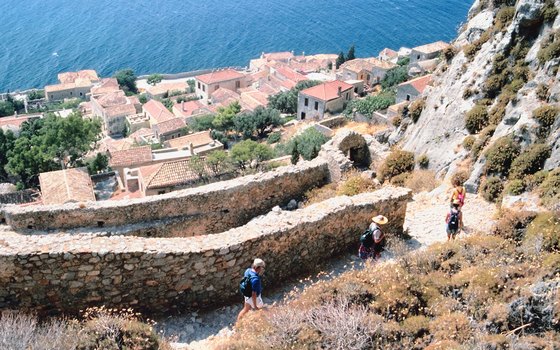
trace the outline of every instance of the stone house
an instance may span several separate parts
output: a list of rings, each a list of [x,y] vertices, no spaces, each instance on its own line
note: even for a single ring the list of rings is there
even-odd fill
[[[96,201],[91,179],[86,168],[75,168],[41,173],[39,175],[39,180],[41,191],[43,204],[51,205],[80,202]]]
[[[441,41],[436,42],[412,48],[410,55],[410,62],[409,64],[413,65],[420,61],[430,60],[431,59],[438,58],[443,50],[449,46],[449,44],[445,42]]]
[[[156,100],[150,100],[142,106],[142,111],[145,117],[149,118],[151,126],[160,123],[164,122],[168,120],[176,118],[176,116],[172,113],[160,102]]]
[[[92,95],[90,103],[92,114],[101,118],[103,122],[103,130],[109,135],[123,134],[127,127],[127,117],[139,113],[141,104],[136,97],[129,97],[125,95],[124,91],[120,90],[101,94]]]
[[[146,146],[136,147],[131,149],[108,152],[109,158],[109,165],[113,171],[117,171],[122,182],[126,184],[125,178],[128,172],[132,169],[142,166],[152,164],[153,160],[151,146]]]
[[[145,196],[149,196],[163,194],[193,186],[204,182],[191,165],[191,159],[172,161],[140,167],[138,170],[138,185],[140,190]],[[208,166],[204,164],[204,172],[211,175],[212,171]]]
[[[211,136],[210,130],[207,130],[191,134],[177,138],[169,140],[165,142],[165,146],[169,148],[180,150],[189,150],[192,155],[202,155],[210,153],[216,150],[219,150],[224,148],[223,144],[217,140],[214,140]]]
[[[162,143],[168,140],[177,138],[182,136],[186,134],[186,125],[185,121],[181,118],[174,118],[152,125],[152,129],[156,138]]]
[[[342,81],[333,81],[317,85],[299,92],[298,97],[297,120],[316,119],[322,119],[325,113],[336,113],[342,111],[347,103],[354,98],[354,86]]]
[[[388,71],[392,68],[396,67],[396,64],[386,61],[382,61],[376,58],[358,58],[347,62],[346,62],[341,65],[337,74],[337,78],[344,81],[351,80],[362,80],[366,86],[372,86],[380,83]]]
[[[191,123],[197,116],[208,114],[213,114],[214,112],[210,107],[202,103],[198,99],[193,101],[186,101],[179,103],[174,104],[173,109],[173,113],[176,117],[184,119],[187,124]]]
[[[86,98],[94,84],[95,83],[99,82],[99,78],[95,70],[82,70],[77,72],[71,72],[59,73],[58,76],[59,84],[45,86],[45,97],[48,102],[57,101],[61,101],[65,99],[76,98],[86,99]]]
[[[227,89],[236,92],[241,88],[247,87],[247,82],[244,74],[232,69],[226,69],[206,74],[195,76],[195,93],[200,98],[203,103],[207,102],[211,94],[221,88]]]
[[[427,86],[431,83],[432,75],[431,74],[413,79],[402,83],[397,86],[397,90],[396,103],[398,104],[405,101],[414,101],[419,95],[423,93]]]
[[[385,48],[378,54],[378,58],[383,61],[388,61],[393,63],[397,63],[399,56],[398,52],[393,50],[389,48]]]

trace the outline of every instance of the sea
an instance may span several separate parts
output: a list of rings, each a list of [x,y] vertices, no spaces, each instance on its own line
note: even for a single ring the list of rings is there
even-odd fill
[[[24,0],[0,0],[0,92],[42,87],[57,82],[57,73],[85,69],[94,69],[102,76],[110,76],[120,69],[132,68],[137,75],[156,73],[175,73],[199,69],[230,66],[248,66],[250,59],[259,57],[262,52],[293,51],[297,54],[333,53],[346,52],[351,45],[355,45],[357,57],[375,56],[384,48],[412,47],[439,40],[449,41],[456,37],[459,26],[465,21],[472,0]]]

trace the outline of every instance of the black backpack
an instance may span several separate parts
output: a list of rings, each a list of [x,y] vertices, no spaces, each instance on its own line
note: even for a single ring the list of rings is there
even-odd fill
[[[360,237],[360,242],[364,247],[368,248],[372,247],[374,243],[373,236],[373,231],[368,227]]]
[[[242,295],[246,297],[251,297],[252,295],[252,281],[253,275],[249,274],[248,276],[244,276],[240,282],[239,289]]]
[[[460,212],[458,211],[453,211],[453,209],[450,213],[450,216],[448,224],[448,228],[452,230],[455,230],[459,228],[459,216]]]

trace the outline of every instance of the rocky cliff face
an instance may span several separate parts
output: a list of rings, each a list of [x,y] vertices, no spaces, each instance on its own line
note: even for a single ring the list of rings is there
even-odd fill
[[[560,61],[557,51],[544,62],[537,57],[541,48],[550,46],[551,36],[560,29],[560,17],[554,14],[560,6],[560,0],[521,0],[515,1],[477,0],[469,12],[469,19],[453,44],[457,52],[453,58],[440,64],[435,74],[434,86],[424,93],[426,104],[417,123],[407,120],[391,136],[391,140],[400,142],[403,149],[428,156],[430,160],[430,167],[441,177],[453,174],[459,166],[468,167],[471,177],[468,183],[471,190],[477,190],[485,160],[484,152],[480,152],[478,157],[461,145],[470,134],[465,125],[465,115],[477,104],[484,105],[489,115],[496,114],[502,117],[487,117],[496,128],[486,148],[491,146],[499,137],[509,135],[524,148],[537,141],[552,146],[551,154],[544,167],[550,169],[560,166],[560,118],[556,117],[551,130],[546,137],[539,135],[539,123],[531,116],[535,109],[544,105],[557,106],[560,99],[560,90],[558,65]],[[496,91],[491,91],[489,80],[495,79],[500,64],[507,65],[510,76],[504,79]],[[480,139],[480,135],[472,135]]]

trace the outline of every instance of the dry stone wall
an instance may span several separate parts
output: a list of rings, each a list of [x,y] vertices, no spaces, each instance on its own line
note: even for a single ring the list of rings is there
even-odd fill
[[[324,185],[329,179],[329,172],[326,160],[318,158],[310,162],[303,162],[295,166],[282,167],[273,171],[215,183],[199,187],[141,199],[87,203],[74,203],[57,206],[40,206],[26,207],[8,206],[3,210],[7,224],[17,230],[46,230],[99,227],[98,231],[119,233],[124,225],[126,233],[152,237],[161,236],[188,236],[219,232],[242,225],[254,217],[265,213],[275,206],[285,204],[293,198],[300,198],[308,189]],[[131,229],[132,225],[138,225],[137,233]]]
[[[92,235],[49,234],[41,235],[25,235],[5,230],[0,241],[0,308],[32,309],[40,314],[74,313],[89,306],[129,307],[155,313],[166,313],[191,307],[208,307],[238,296],[237,286],[242,273],[255,256],[262,257],[267,263],[267,281],[281,284],[283,279],[315,268],[330,256],[340,253],[351,247],[357,248],[359,236],[369,223],[372,215],[383,214],[391,220],[385,231],[388,235],[401,234],[407,203],[411,197],[409,189],[388,187],[375,192],[349,197],[339,197],[295,211],[274,211],[254,219],[245,225],[222,233],[204,236],[169,238],[150,238],[126,236],[101,237]],[[309,172],[319,171],[324,165],[318,165]]]

